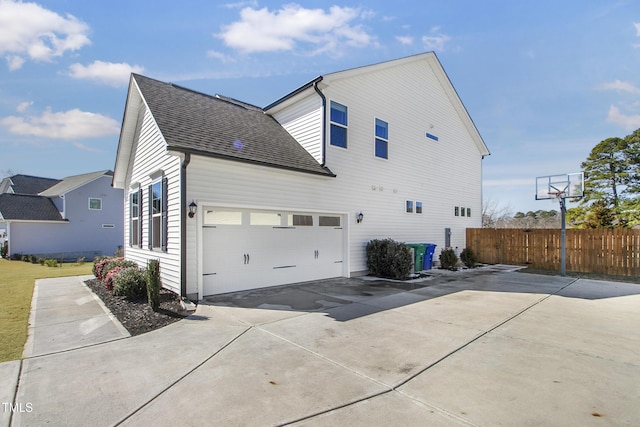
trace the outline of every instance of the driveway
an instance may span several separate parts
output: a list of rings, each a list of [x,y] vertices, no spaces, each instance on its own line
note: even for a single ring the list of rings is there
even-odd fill
[[[85,339],[86,344],[0,365],[0,371],[20,377],[10,418],[11,425],[242,425],[370,426],[375,425],[635,425],[640,419],[640,285],[517,273],[505,265],[474,272],[441,275],[418,283],[398,283],[361,278],[328,280],[253,292],[246,292],[208,299],[191,317],[151,333],[133,337],[117,337],[117,327],[108,342],[98,343]],[[37,332],[32,348],[39,348]]]

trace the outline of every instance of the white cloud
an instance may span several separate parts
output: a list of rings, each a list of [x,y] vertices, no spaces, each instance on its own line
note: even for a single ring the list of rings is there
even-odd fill
[[[222,28],[222,32],[216,35],[228,46],[246,53],[261,52],[284,51],[293,50],[299,42],[312,45],[311,53],[315,54],[328,51],[338,54],[341,46],[363,47],[375,45],[375,39],[364,30],[361,25],[353,25],[352,22],[358,19],[364,19],[371,16],[368,12],[355,8],[332,6],[328,12],[321,9],[307,9],[295,4],[288,4],[276,11],[271,11],[266,8],[256,9],[248,7],[241,10],[240,15],[240,20]]]
[[[87,66],[76,63],[70,66],[70,76],[77,79],[86,79],[95,81],[113,86],[124,86],[128,84],[131,73],[140,73],[144,71],[143,67],[135,65],[130,65],[126,63],[114,63],[99,61],[98,60]]]
[[[119,133],[119,125],[117,121],[104,115],[82,111],[77,109],[73,109],[63,112],[52,112],[48,109],[39,116],[23,116],[25,117],[11,116],[7,117],[0,120],[0,124],[5,126],[12,134],[33,136],[56,139],[77,139],[99,137],[117,134]]]
[[[611,105],[608,114],[607,118],[607,122],[617,124],[622,126],[628,131],[640,128],[640,115],[637,114],[633,115],[628,115],[623,113],[615,106]]]
[[[599,86],[600,89],[610,90],[614,90],[623,92],[627,92],[633,94],[640,94],[640,88],[637,87],[630,83],[619,80],[614,80],[616,81],[604,83]]]
[[[221,5],[221,7],[229,9],[237,9],[245,7],[258,7],[258,2],[255,0],[251,1],[241,1],[234,3],[226,3]]]
[[[440,33],[440,26],[435,26],[430,31],[431,35],[425,35],[421,39],[425,49],[429,51],[445,51],[445,45],[451,38],[447,35]]]
[[[413,37],[409,36],[395,36],[396,40],[400,42],[401,44],[406,45],[411,45],[413,42]]]
[[[220,52],[211,50],[207,52],[207,57],[217,59],[226,64],[227,63],[235,62],[235,60],[231,57],[230,56]]]
[[[640,37],[640,23],[634,23],[634,24],[636,31],[636,36]]]
[[[27,3],[11,0],[0,0],[0,55],[4,55],[8,62],[10,71],[21,68],[27,58],[36,61],[50,61],[55,57],[62,56],[65,52],[77,50],[90,43],[88,36],[89,26],[71,15],[62,16],[35,3]]]
[[[16,109],[17,112],[23,113],[34,103],[32,102],[26,101],[19,104]]]

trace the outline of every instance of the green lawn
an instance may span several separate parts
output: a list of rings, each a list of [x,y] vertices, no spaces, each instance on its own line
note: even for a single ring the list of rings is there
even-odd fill
[[[92,263],[86,263],[81,265],[71,264],[62,264],[62,267],[48,267],[21,261],[10,261],[0,258],[0,362],[20,359],[27,336],[28,322],[35,280],[41,278],[88,275],[92,274]]]

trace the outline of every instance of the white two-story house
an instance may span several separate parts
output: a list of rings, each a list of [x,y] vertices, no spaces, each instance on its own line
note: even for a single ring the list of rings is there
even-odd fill
[[[370,239],[384,238],[464,248],[466,227],[481,227],[482,189],[482,159],[490,153],[434,53],[428,53],[320,76],[263,109],[225,97],[208,95],[138,75],[131,77],[113,179],[114,186],[125,190],[125,256],[144,266],[149,259],[160,259],[162,285],[191,298],[260,287],[367,273],[365,246]]]

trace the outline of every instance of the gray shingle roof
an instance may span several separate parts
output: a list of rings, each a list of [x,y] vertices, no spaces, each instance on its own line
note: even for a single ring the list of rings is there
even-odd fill
[[[98,178],[106,175],[111,176],[114,174],[108,170],[101,171],[78,175],[67,177],[62,180],[55,185],[38,194],[44,196],[51,197],[63,195],[68,192],[88,183]]]
[[[142,95],[167,143],[168,149],[172,150],[259,164],[321,175],[335,176],[328,168],[322,166],[273,118],[260,109],[224,98],[207,95],[178,86],[134,74],[134,78]]]
[[[11,187],[14,194],[37,194],[60,182],[60,180],[56,179],[47,178],[18,174],[10,177],[12,183]]]
[[[53,203],[49,198],[35,195],[13,194],[6,193],[0,195],[0,215],[5,220],[22,220],[45,221],[64,221],[59,212]]]

